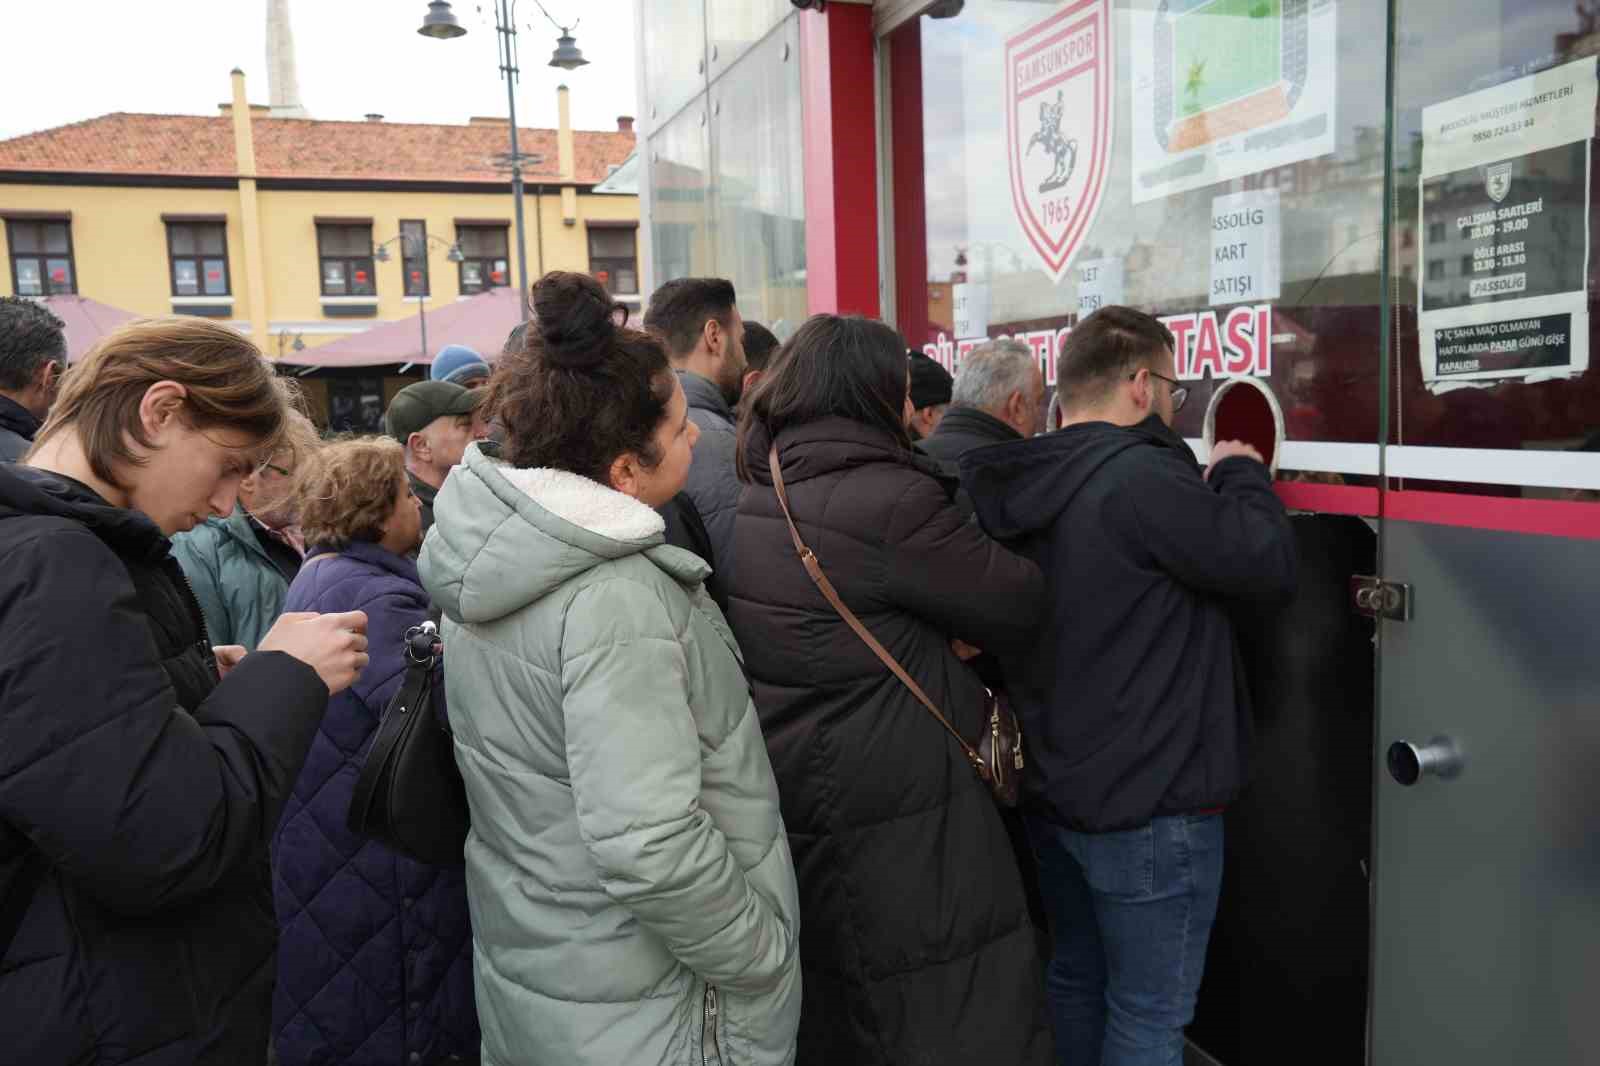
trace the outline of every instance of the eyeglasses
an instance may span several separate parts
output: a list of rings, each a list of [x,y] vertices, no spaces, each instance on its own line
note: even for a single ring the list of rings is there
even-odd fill
[[[292,472],[277,465],[271,463],[263,464],[262,469],[276,474],[282,477],[287,478],[292,477]]]
[[[1174,414],[1183,408],[1190,391],[1187,387],[1181,386],[1179,382],[1175,380],[1156,373],[1153,371],[1149,371],[1150,376],[1167,383],[1171,386],[1170,392]],[[1137,378],[1137,371],[1127,379],[1131,382]]]

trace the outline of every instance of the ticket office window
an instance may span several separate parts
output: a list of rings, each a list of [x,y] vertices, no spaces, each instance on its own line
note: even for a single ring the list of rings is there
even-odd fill
[[[1199,5],[1121,0],[970,0],[955,18],[912,20],[889,35],[887,92],[895,138],[894,187],[898,319],[910,342],[949,364],[987,337],[1014,336],[1032,345],[1053,387],[1056,355],[1072,324],[1101,305],[1128,304],[1161,316],[1177,337],[1179,373],[1192,392],[1176,429],[1195,440],[1216,382],[1245,373],[1268,381],[1282,402],[1291,440],[1375,443],[1378,434],[1384,210],[1385,87],[1366,51],[1340,42],[1385,40],[1388,15],[1384,0],[1229,0]],[[905,144],[921,139],[916,157],[905,158]]]

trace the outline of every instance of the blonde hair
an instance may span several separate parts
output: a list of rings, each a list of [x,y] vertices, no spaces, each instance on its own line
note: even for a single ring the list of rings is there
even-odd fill
[[[302,466],[295,481],[301,531],[308,546],[342,548],[354,541],[381,541],[384,526],[393,514],[396,498],[407,479],[402,445],[388,437],[343,438],[321,446]]]
[[[118,469],[145,463],[133,446],[151,447],[140,414],[141,403],[150,386],[169,380],[185,387],[184,420],[195,430],[222,428],[241,432],[254,440],[262,461],[279,449],[297,396],[291,383],[277,377],[271,365],[248,339],[226,326],[200,318],[173,317],[133,321],[106,336],[81,362],[69,370],[47,421],[38,433],[35,449],[65,429],[76,431],[95,476],[125,489]]]

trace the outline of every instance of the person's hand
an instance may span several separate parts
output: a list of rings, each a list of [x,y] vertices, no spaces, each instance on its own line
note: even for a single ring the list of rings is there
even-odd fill
[[[226,677],[231,670],[241,662],[247,652],[243,646],[237,645],[220,645],[212,648],[219,674],[219,678]]]
[[[1251,459],[1258,463],[1265,465],[1265,461],[1258,449],[1242,440],[1217,441],[1210,450],[1209,463],[1204,475],[1208,480],[1215,467],[1224,460],[1235,457],[1243,457]]]
[[[331,695],[350,687],[368,663],[366,628],[368,621],[365,612],[353,611],[339,614],[287,613],[280,617],[260,644],[259,650],[284,652],[312,667],[327,686]]]
[[[968,662],[982,655],[982,650],[957,639],[951,642],[952,650],[961,661]]]

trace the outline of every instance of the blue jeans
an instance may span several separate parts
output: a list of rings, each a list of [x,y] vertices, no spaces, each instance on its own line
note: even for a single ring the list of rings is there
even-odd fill
[[[1184,1028],[1192,1018],[1221,887],[1223,859],[1223,824],[1221,815],[1163,817],[1134,830],[1095,834],[1079,833],[1030,816],[1026,825],[1038,863],[1041,890],[1052,927],[1054,951],[1046,982],[1059,1066],[1182,1066]]]

